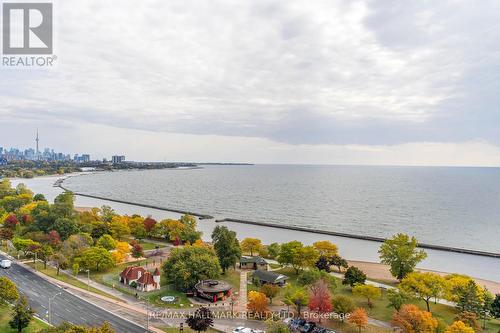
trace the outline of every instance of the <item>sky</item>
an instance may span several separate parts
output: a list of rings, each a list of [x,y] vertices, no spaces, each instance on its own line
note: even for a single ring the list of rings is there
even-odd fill
[[[500,1],[396,1],[309,1],[263,1],[119,0],[55,0],[54,21],[56,66],[48,69],[0,68],[0,146],[33,147],[35,132],[39,129],[41,146],[70,153],[90,153],[93,159],[122,154],[130,160],[324,164],[431,165],[500,166]]]

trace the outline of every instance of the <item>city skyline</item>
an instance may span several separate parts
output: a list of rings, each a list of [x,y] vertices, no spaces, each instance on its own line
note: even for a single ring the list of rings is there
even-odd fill
[[[470,2],[441,2],[437,4],[363,1],[291,2],[286,1],[239,3],[217,1],[209,6],[182,2],[135,3],[128,0],[116,8],[98,1],[78,3],[59,2],[55,8],[57,67],[43,70],[4,70],[1,80],[0,141],[7,145],[28,146],[33,138],[20,135],[37,127],[45,134],[44,143],[61,151],[85,151],[99,159],[120,153],[133,160],[156,161],[170,160],[228,162],[322,164],[461,165],[500,166],[500,134],[497,128],[498,119],[500,59],[496,55],[500,37],[499,2],[485,1],[479,6]],[[86,26],[100,26],[99,30],[89,31]]]

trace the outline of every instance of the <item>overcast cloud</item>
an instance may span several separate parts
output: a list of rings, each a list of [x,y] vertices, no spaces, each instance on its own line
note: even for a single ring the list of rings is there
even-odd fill
[[[0,74],[0,146],[32,146],[34,129],[40,127],[43,145],[70,152],[90,152],[95,158],[121,152],[131,159],[236,161],[276,163],[314,163],[500,165],[500,79],[500,1],[280,1],[107,1],[103,0],[65,1],[55,1],[57,67],[49,70],[1,69]]]

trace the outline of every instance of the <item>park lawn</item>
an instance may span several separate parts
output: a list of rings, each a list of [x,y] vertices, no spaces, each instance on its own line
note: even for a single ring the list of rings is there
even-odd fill
[[[42,264],[38,263],[37,266],[37,271],[42,273],[57,280],[85,290],[88,288],[87,284],[79,280],[61,272],[60,275],[57,275],[57,271],[55,268],[48,266],[44,269]],[[97,289],[91,286],[88,290],[94,293],[116,300],[120,300],[120,299],[101,290]],[[34,263],[28,263],[28,265],[34,268]]]
[[[138,297],[143,298],[149,297],[151,304],[161,307],[172,308],[185,308],[189,307],[191,303],[184,293],[175,290],[172,286],[168,285],[164,274],[161,275],[161,282],[160,280],[161,289],[157,291],[153,291],[145,293],[128,286],[124,285],[119,282],[119,275],[127,266],[136,265],[143,265],[147,262],[152,262],[146,259],[132,263],[124,263],[117,265],[105,272],[94,272],[90,274],[92,280],[113,288],[125,294],[133,296],[137,295]],[[166,303],[161,301],[160,298],[167,295],[176,297],[178,299],[173,303]],[[153,270],[152,264],[148,269]]]
[[[153,250],[156,248],[157,244],[152,243],[142,240],[140,240],[139,243],[142,247],[144,251]],[[160,248],[162,247],[161,245]]]
[[[228,282],[233,288],[233,292],[235,291],[239,291],[240,287],[240,271],[239,271],[232,269],[228,269],[225,274],[221,274],[219,278],[221,280]]]
[[[11,307],[4,305],[0,307],[0,332],[5,333],[15,333],[18,331],[13,329],[9,326],[9,322],[11,319]],[[48,325],[38,319],[34,318],[30,324],[22,333],[35,333],[40,331],[43,329],[48,327]]]

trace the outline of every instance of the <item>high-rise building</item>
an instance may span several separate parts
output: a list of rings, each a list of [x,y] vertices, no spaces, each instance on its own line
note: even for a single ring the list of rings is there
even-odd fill
[[[120,163],[124,162],[125,160],[125,156],[121,155],[113,155],[111,160],[113,164]]]

